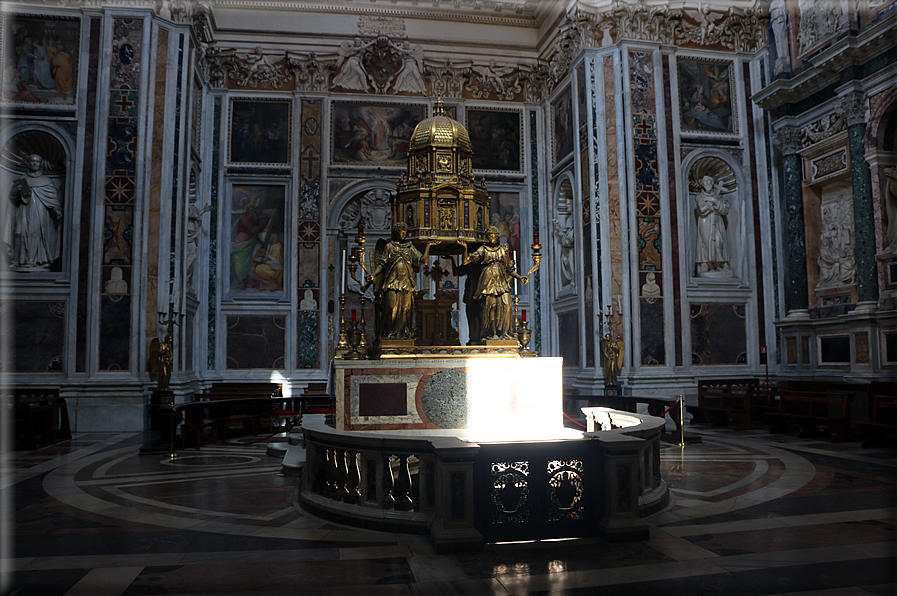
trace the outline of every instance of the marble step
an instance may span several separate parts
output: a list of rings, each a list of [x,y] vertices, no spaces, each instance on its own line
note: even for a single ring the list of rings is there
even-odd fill
[[[290,444],[287,448],[282,463],[281,471],[284,475],[297,477],[301,475],[301,471],[305,464],[306,458],[306,453],[305,448],[299,445]]]

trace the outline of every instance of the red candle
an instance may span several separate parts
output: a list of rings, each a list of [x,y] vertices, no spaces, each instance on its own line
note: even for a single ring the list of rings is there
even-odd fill
[[[354,246],[351,250],[351,256],[352,258],[356,258],[356,249]]]
[[[526,322],[526,309],[523,309],[522,312],[522,316],[521,318],[522,322]]]
[[[534,233],[534,245],[539,245],[539,235],[538,233]]]
[[[352,314],[352,321],[353,323],[356,322],[356,309],[352,309],[351,316]]]
[[[364,229],[363,225],[359,225],[358,228],[358,235],[359,237],[363,237],[364,235]]]

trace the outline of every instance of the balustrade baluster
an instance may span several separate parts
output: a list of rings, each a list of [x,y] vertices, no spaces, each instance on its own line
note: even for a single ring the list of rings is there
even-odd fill
[[[359,454],[347,451],[346,455],[348,470],[345,487],[346,493],[343,501],[354,504],[360,500],[361,494],[359,489],[360,479],[359,466],[358,464]]]
[[[398,456],[399,466],[394,487],[395,510],[407,511],[413,509],[413,502],[410,495],[411,487],[411,480],[410,471],[408,465],[408,455]]]
[[[326,448],[324,479],[325,477],[325,487],[323,495],[328,498],[332,498],[336,489],[336,479],[337,475],[336,468],[336,460],[335,462],[336,453],[334,449]]]
[[[396,503],[392,493],[394,484],[392,472],[391,460],[395,456],[389,455],[385,455],[383,461],[383,498],[382,505],[383,509],[392,509]]]
[[[325,477],[326,463],[325,459],[326,455],[326,450],[315,443],[309,442],[306,447],[311,450],[311,456],[309,460],[311,463],[311,469],[309,470],[311,486],[314,493],[323,495],[326,490],[326,481]]]
[[[346,487],[346,481],[348,473],[346,459],[348,453],[341,449],[335,451],[336,477],[336,484],[333,498],[336,500],[343,500],[348,493]]]

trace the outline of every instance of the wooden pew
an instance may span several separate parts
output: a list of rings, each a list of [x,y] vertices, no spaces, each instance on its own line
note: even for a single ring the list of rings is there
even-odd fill
[[[17,388],[12,391],[11,395],[16,414],[16,449],[25,450],[32,450],[71,438],[70,424],[65,399],[60,397],[58,388]]]
[[[841,442],[859,440],[859,436],[853,431],[850,408],[857,390],[832,388],[827,390],[800,390],[789,388],[780,388],[776,390],[779,406],[777,412],[766,412],[766,417],[772,424],[771,433],[782,432],[792,432],[797,428],[801,437],[818,437],[830,433],[832,442]]]
[[[897,391],[890,391],[886,394],[880,394],[873,388],[871,392],[871,398],[873,402],[873,412],[870,422],[857,422],[858,431],[864,435],[862,448],[897,443]]]
[[[766,388],[761,387],[759,380],[751,378],[742,379],[713,379],[699,380],[698,389],[698,406],[686,406],[696,423],[707,422],[715,426],[725,426],[734,423],[736,430],[748,430],[761,428],[762,412],[775,410],[772,404],[772,396]]]

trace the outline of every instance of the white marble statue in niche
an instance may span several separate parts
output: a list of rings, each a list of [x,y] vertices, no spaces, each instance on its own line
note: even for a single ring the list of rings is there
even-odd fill
[[[566,286],[574,283],[575,275],[575,247],[574,218],[572,201],[566,196],[562,196],[559,201],[558,210],[558,217],[552,220],[553,229],[560,245],[560,269],[562,286]]]
[[[8,196],[13,208],[11,214],[8,241],[11,266],[15,271],[48,271],[53,263],[60,257],[60,243],[59,239],[62,220],[62,206],[57,189],[50,177],[43,172],[49,167],[44,158],[37,154],[30,154],[24,159],[25,175],[14,182]]]
[[[690,185],[695,206],[696,237],[695,242],[695,273],[696,277],[715,278],[734,277],[731,265],[732,254],[730,244],[729,217],[732,206],[726,196],[733,195],[737,187],[734,174],[729,166],[719,158],[706,158],[699,161],[692,170],[690,178]]]
[[[850,203],[837,199],[843,197],[850,198],[850,188],[841,191],[834,201],[822,205],[822,227],[820,233],[820,246],[817,261],[819,268],[819,278],[816,286],[817,290],[850,286],[856,283],[857,270],[854,247],[853,213]]]
[[[209,204],[201,209],[196,207],[195,197],[191,197],[190,203],[188,209],[187,222],[186,262],[185,266],[187,283],[192,287],[194,278],[195,266],[198,254],[199,243],[199,239],[202,227],[202,216],[213,208]]]

